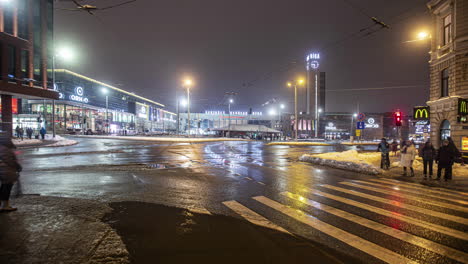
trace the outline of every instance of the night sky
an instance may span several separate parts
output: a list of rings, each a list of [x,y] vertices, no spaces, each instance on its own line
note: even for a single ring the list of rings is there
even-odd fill
[[[430,29],[430,17],[424,0],[196,0],[139,0],[131,4],[99,12],[94,17],[84,12],[55,11],[55,37],[57,46],[70,45],[77,54],[74,63],[61,62],[57,65],[166,104],[169,110],[174,110],[177,90],[181,90],[181,80],[186,76],[192,76],[196,84],[193,90],[193,111],[226,109],[222,105],[225,92],[238,92],[233,110],[247,111],[249,107],[263,111],[261,104],[275,97],[287,104],[289,111],[293,109],[293,92],[285,85],[288,80],[305,74],[305,55],[311,51],[321,52],[321,70],[327,72],[327,111],[355,111],[358,101],[362,112],[387,112],[399,108],[409,111],[413,105],[424,105],[428,98],[429,82],[428,59],[429,41],[404,43],[414,37],[419,30]],[[371,35],[357,34],[344,40],[348,36],[374,24],[366,15],[375,16],[392,28],[379,30]],[[103,7],[125,0],[90,0],[81,2]],[[403,89],[391,89],[364,91],[345,91],[349,89],[394,87],[411,86]],[[58,2],[56,8],[70,8],[74,6],[72,2]],[[297,62],[295,67],[288,67],[293,61]],[[380,28],[375,25],[371,30]]]

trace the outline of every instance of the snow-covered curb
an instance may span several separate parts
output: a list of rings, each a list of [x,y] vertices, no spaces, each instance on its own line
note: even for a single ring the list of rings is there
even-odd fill
[[[342,145],[374,145],[376,146],[380,143],[378,142],[341,142]]]
[[[59,147],[70,146],[78,144],[78,142],[74,140],[61,140],[59,141],[54,142],[56,143],[46,145],[42,147]]]
[[[86,136],[80,135],[72,135],[75,137],[93,138],[106,139],[121,139],[125,140],[146,141],[169,142],[191,143],[204,142],[208,142],[229,141],[250,141],[249,139],[231,138],[189,138],[167,137],[150,137],[128,136],[102,136],[84,135]]]
[[[25,140],[17,139],[12,139],[13,144],[16,146],[22,146],[26,145],[41,144],[42,142],[42,140],[36,139],[23,139]]]
[[[278,145],[295,146],[329,146],[331,145],[327,143],[315,142],[272,142],[267,144],[268,145]]]
[[[380,159],[380,153],[377,157],[374,153],[359,153],[353,149],[348,151],[340,152],[335,152],[320,154],[305,154],[300,157],[301,161],[340,169],[373,175],[381,174],[383,172],[380,168],[373,165],[376,158]]]

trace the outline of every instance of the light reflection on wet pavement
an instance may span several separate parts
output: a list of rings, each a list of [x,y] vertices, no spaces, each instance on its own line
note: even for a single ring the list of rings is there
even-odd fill
[[[392,194],[378,193],[341,183],[355,180],[370,181],[376,177],[297,162],[299,156],[305,153],[320,153],[353,149],[375,151],[375,146],[352,147],[348,146],[310,146],[304,147],[268,146],[260,142],[219,142],[188,144],[179,143],[175,144],[104,139],[80,139],[80,145],[61,148],[23,149],[19,156],[24,167],[21,180],[23,192],[46,195],[95,199],[108,202],[139,201],[188,208],[203,208],[213,213],[240,217],[222,203],[226,201],[236,201],[292,232],[308,238],[317,240],[321,243],[367,262],[377,263],[375,257],[363,256],[361,251],[337,242],[335,238],[321,235],[303,223],[295,222],[289,217],[272,209],[275,203],[262,204],[270,199],[307,213],[303,218],[311,216],[351,233],[357,234],[374,243],[384,242],[387,248],[415,259],[433,258],[436,263],[453,263],[450,259],[413,246],[404,245],[396,239],[364,228],[349,220],[333,217],[319,207],[312,210],[303,200],[296,201],[290,197],[305,197],[319,203],[352,213],[412,234],[417,235],[462,251],[464,250],[464,240],[425,229],[413,223],[392,218],[385,214],[345,203],[350,200],[391,211],[391,215],[403,215],[417,221],[428,221],[461,233],[467,231],[467,225],[442,219],[438,217],[400,208],[400,204],[407,203],[431,210],[431,206],[420,201],[414,201],[404,196],[395,198]],[[330,189],[325,186],[338,186],[393,200],[399,203],[384,204],[348,193],[339,192],[340,188]],[[467,213],[439,207],[440,212],[467,218]],[[267,197],[269,199],[259,198],[254,201],[253,197]],[[280,195],[286,192],[294,196]],[[342,200],[330,199],[335,196]]]

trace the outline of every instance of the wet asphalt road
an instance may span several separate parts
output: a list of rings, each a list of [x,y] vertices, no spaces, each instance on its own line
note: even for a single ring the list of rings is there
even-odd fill
[[[467,242],[468,194],[451,191],[442,191],[419,185],[382,180],[376,177],[316,166],[296,161],[301,154],[337,151],[335,146],[290,147],[286,146],[266,146],[260,142],[164,143],[103,139],[80,139],[76,147],[21,149],[19,156],[24,168],[21,179],[21,189],[23,193],[99,200],[111,204],[116,212],[107,219],[123,238],[135,263],[152,262],[157,254],[160,263],[179,263],[196,257],[201,263],[223,259],[223,255],[234,255],[223,260],[232,263],[242,261],[250,263],[276,263],[288,261],[299,263],[310,260],[314,263],[348,263],[353,262],[376,263],[468,263]],[[161,220],[160,214],[177,216],[167,218],[163,230],[151,224]],[[166,238],[189,233],[196,235],[175,241]],[[180,223],[174,232],[165,232],[171,223]],[[191,227],[178,234],[184,223]],[[247,225],[244,220],[264,226]],[[188,250],[196,244],[198,250]],[[169,244],[180,251],[171,250]],[[134,219],[142,219],[136,225]],[[226,232],[231,228],[238,232]],[[218,234],[224,234],[222,242]],[[189,208],[180,212],[178,208]],[[240,251],[246,254],[233,254]]]

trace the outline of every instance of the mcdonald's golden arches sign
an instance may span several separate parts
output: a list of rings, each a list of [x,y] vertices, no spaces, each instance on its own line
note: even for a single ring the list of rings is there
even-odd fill
[[[429,119],[430,115],[429,116],[430,110],[429,106],[417,106],[419,107],[414,107],[414,111],[413,118],[415,120],[420,120]]]
[[[458,104],[458,115],[463,116],[464,116],[468,115],[468,99],[461,99],[460,97]]]

